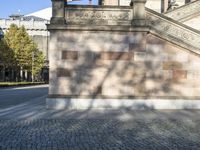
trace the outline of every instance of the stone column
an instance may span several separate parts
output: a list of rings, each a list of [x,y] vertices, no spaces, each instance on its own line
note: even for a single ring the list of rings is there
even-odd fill
[[[52,0],[52,17],[50,23],[53,24],[64,24],[66,23],[65,16],[65,0]]]
[[[145,6],[146,0],[133,0],[133,8],[132,13],[133,11],[132,25],[135,26],[139,26],[137,27],[142,26],[146,26],[146,15]]]

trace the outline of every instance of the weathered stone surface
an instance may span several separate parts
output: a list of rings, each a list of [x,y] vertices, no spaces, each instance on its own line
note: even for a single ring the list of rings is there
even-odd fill
[[[106,60],[126,60],[126,61],[134,59],[133,58],[133,53],[129,52],[102,52],[101,55],[101,59]]]
[[[62,59],[66,60],[64,59],[69,60],[67,59],[72,60],[77,60],[78,58],[78,52],[76,51],[62,51]]]
[[[146,43],[130,43],[129,46],[129,51],[136,52],[145,52],[146,50]]]
[[[146,52],[134,52],[134,61],[146,61],[146,56],[147,58],[146,54],[147,56]]]
[[[71,75],[72,70],[67,69],[63,68],[58,68],[57,71],[57,76],[60,77],[70,77]]]
[[[187,78],[187,71],[185,70],[173,70],[173,78],[178,79],[183,79]]]
[[[188,70],[187,73],[187,79],[191,81],[189,82],[194,81],[198,81],[199,83],[200,79],[200,70],[198,69],[196,70]]]
[[[182,69],[183,68],[183,64],[179,62],[175,61],[170,61],[166,62],[163,62],[163,70],[169,70],[178,69]]]

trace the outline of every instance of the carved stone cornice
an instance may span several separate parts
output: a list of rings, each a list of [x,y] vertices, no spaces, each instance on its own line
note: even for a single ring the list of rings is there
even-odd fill
[[[190,18],[192,18],[196,16],[198,14],[200,14],[200,0],[195,0],[197,1],[192,2],[177,8],[173,10],[169,11],[165,13],[165,16],[172,18],[175,20],[180,21],[184,21]]]
[[[96,8],[90,7],[84,7],[70,6],[66,6],[65,13],[65,19],[67,20],[67,24],[78,25],[131,25],[131,11],[130,7],[122,7],[124,8],[118,7],[94,7]]]
[[[200,54],[200,32],[197,30],[191,28],[179,22],[165,16],[161,14],[155,12],[149,9],[145,9],[147,10],[147,17],[149,21],[150,31],[150,32],[168,40],[169,41],[173,43],[183,47],[196,53]]]

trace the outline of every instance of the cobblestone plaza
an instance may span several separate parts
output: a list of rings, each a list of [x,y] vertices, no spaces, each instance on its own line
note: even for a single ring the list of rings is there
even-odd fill
[[[122,108],[118,110],[103,110],[97,109],[89,110],[50,110],[45,108],[45,99],[47,95],[48,86],[38,86],[34,87],[18,88],[4,89],[0,89],[0,150],[65,150],[75,149],[76,150],[95,150],[107,150],[111,149],[118,150],[124,150],[128,149],[133,150],[151,150],[196,150],[200,149],[200,117],[199,119],[200,111],[194,110],[164,110],[160,111],[152,110],[129,110]]]
[[[172,119],[148,119],[146,120],[138,119],[130,121],[122,121],[115,119],[100,119],[97,118],[93,119],[42,119],[30,121],[24,120],[17,121],[5,120],[0,120],[0,147],[2,150],[6,149],[11,150],[44,150],[64,150],[68,149],[85,150],[124,150],[167,150],[171,149],[192,150],[196,150],[200,149],[200,130],[198,127],[200,124],[200,120],[192,120]]]

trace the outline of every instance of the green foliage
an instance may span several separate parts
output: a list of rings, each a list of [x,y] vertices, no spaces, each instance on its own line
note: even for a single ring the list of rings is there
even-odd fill
[[[6,31],[5,37],[5,41],[9,49],[12,51],[12,55],[8,55],[12,57],[12,63],[16,65],[17,67],[22,69],[23,70],[27,70],[33,73],[33,75],[35,75],[40,71],[43,66],[44,62],[44,57],[42,53],[42,52],[39,51],[36,45],[26,31],[25,27],[24,26],[20,27],[14,24],[12,24],[7,32]]]
[[[38,74],[43,66],[44,64],[45,57],[44,56],[42,52],[40,51],[37,50],[39,49],[35,49],[34,53],[33,54],[32,68],[32,72],[34,76]]]
[[[8,67],[13,66],[14,62],[15,64],[14,54],[12,50],[13,49],[10,49],[5,40],[6,39],[1,39],[0,42],[0,60],[1,64],[5,67]]]

